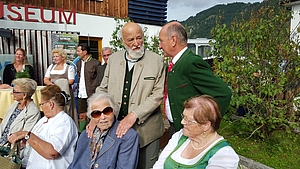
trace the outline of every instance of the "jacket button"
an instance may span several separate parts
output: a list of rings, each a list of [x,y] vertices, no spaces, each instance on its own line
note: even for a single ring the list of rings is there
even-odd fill
[[[95,164],[95,168],[98,168],[100,166],[97,164]]]

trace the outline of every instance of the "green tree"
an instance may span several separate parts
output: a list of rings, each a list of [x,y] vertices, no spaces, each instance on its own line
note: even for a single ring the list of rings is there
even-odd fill
[[[124,50],[125,48],[120,40],[119,36],[119,32],[125,23],[132,21],[129,19],[123,19],[115,18],[115,20],[117,24],[116,29],[113,31],[112,36],[112,40],[109,42],[112,47],[113,51],[115,52],[120,50]],[[144,45],[145,49],[149,50],[158,54],[162,56],[163,55],[161,50],[159,50],[159,40],[158,36],[154,35],[153,35],[149,37],[147,34],[147,27],[142,27],[144,34]]]
[[[211,54],[217,56],[215,62],[217,70],[217,74],[232,88],[233,96],[231,102],[230,113],[236,113],[236,108],[241,106],[249,112],[240,121],[239,127],[242,134],[255,135],[265,139],[275,130],[284,129],[288,132],[292,132],[299,124],[299,110],[293,109],[294,97],[298,94],[300,74],[299,68],[300,62],[300,58],[297,52],[300,48],[298,37],[290,38],[290,21],[293,14],[284,7],[278,6],[263,6],[256,12],[252,12],[249,20],[235,20],[230,26],[226,26],[226,24],[218,23],[216,27],[212,29],[211,33],[214,40],[211,44],[215,49]],[[280,11],[275,13],[273,11]]]

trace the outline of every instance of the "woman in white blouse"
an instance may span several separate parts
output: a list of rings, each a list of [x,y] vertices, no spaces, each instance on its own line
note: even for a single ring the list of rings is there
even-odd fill
[[[41,101],[40,105],[43,110],[44,116],[36,124],[31,131],[20,131],[13,133],[9,136],[8,141],[14,144],[17,140],[22,140],[21,144],[25,142],[26,146],[24,153],[24,157],[22,160],[22,164],[28,169],[66,169],[70,164],[73,158],[78,134],[76,127],[73,120],[63,111],[65,105],[68,101],[68,95],[64,92],[56,85],[45,86],[41,91]]]
[[[174,134],[162,152],[158,160],[153,167],[154,169],[167,168],[193,168],[220,169],[218,168],[227,169],[234,169],[238,168],[239,157],[225,139],[216,132],[219,128],[221,120],[220,108],[216,102],[211,96],[205,95],[194,97],[188,100],[184,104],[184,109],[181,123],[183,124],[184,128]]]
[[[67,61],[67,53],[62,49],[54,49],[52,52],[53,61],[54,63],[49,66],[47,70],[45,75],[44,80],[45,85],[53,85],[57,79],[63,78],[68,80],[69,85],[72,85],[74,82],[75,76],[75,72],[74,68],[66,63]]]
[[[71,97],[70,103],[67,104],[65,108],[65,112],[70,115],[70,116],[74,121],[77,126],[78,126],[78,116],[76,112],[75,105],[74,95],[73,93],[72,86],[70,86],[74,83],[75,77],[75,70],[73,66],[67,64],[67,53],[62,49],[54,49],[52,52],[53,61],[54,63],[49,66],[46,72],[44,79],[44,84],[48,86],[51,85],[55,84],[57,85]]]

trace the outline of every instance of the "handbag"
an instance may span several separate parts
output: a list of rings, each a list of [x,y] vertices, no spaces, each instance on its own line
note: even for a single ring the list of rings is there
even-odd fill
[[[5,144],[0,147],[0,169],[20,169],[22,164],[22,161],[20,157],[20,143],[19,141],[15,143],[12,149],[10,149],[11,144],[9,143],[8,142],[8,147],[4,146]]]

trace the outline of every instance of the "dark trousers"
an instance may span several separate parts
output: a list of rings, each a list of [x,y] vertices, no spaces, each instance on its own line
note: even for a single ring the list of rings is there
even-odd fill
[[[154,163],[158,160],[159,149],[160,143],[158,138],[157,140],[155,140],[149,144],[141,148],[140,148],[139,152],[139,156],[138,169],[149,169],[153,167]]]
[[[175,128],[174,123],[173,123],[169,121],[170,126],[169,129],[169,139],[171,139],[172,135],[176,132]]]

